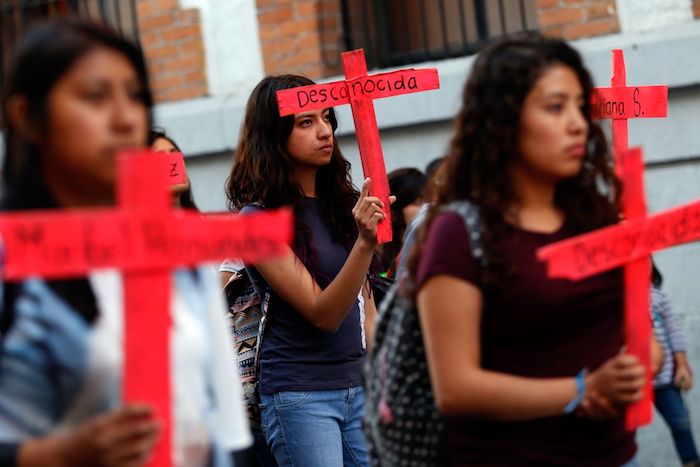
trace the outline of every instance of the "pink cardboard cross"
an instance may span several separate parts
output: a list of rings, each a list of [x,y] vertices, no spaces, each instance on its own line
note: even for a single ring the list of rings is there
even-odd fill
[[[550,245],[538,251],[538,258],[548,262],[548,274],[552,277],[564,277],[576,280],[624,265],[624,300],[625,326],[624,333],[627,352],[637,356],[647,369],[647,379],[642,400],[628,407],[626,414],[626,427],[631,430],[649,423],[652,418],[653,392],[650,367],[650,350],[651,328],[649,310],[650,271],[649,253],[694,239],[689,224],[679,235],[665,236],[672,222],[687,222],[687,210],[700,209],[700,203],[694,203],[647,218],[643,178],[643,161],[641,149],[628,149],[628,118],[667,117],[667,86],[626,86],[626,74],[622,50],[614,49],[613,54],[613,74],[611,80],[612,87],[596,88],[592,96],[592,112],[595,119],[612,119],[613,146],[616,162],[616,169],[623,182],[622,196],[624,223]],[[672,227],[674,234],[678,227]]]
[[[346,80],[300,87],[278,91],[277,96],[281,117],[306,111],[322,109],[347,104],[351,105],[364,176],[372,179],[370,194],[379,197],[384,203],[385,220],[378,225],[377,238],[380,244],[391,241],[392,233],[388,183],[373,101],[375,99],[430,90],[439,89],[439,77],[436,69],[407,69],[373,75],[368,75],[363,49],[342,53],[342,59]]]
[[[12,281],[32,276],[55,278],[82,276],[97,268],[117,268],[123,270],[125,319],[125,362],[123,388],[124,400],[130,402],[144,402],[150,404],[163,424],[160,440],[149,465],[153,467],[172,467],[172,398],[170,372],[170,320],[171,268],[194,265],[203,261],[234,257],[250,262],[283,254],[292,237],[293,227],[291,211],[284,210],[242,217],[235,216],[207,218],[195,212],[173,209],[168,187],[171,183],[161,155],[143,151],[125,154],[118,158],[118,206],[113,209],[61,210],[19,212],[0,215],[0,232],[4,246],[3,279]]]

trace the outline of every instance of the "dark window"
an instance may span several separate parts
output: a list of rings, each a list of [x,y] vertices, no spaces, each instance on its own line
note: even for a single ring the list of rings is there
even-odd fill
[[[370,67],[385,67],[473,54],[484,45],[495,38],[520,31],[537,29],[537,19],[535,0],[342,0],[345,41],[345,45],[348,50],[363,48]]]
[[[138,40],[138,26],[135,0],[0,0],[0,88],[3,82],[3,77],[10,51],[15,43],[32,23],[38,20],[65,15],[74,15],[91,18],[109,23],[116,29],[134,40]]]

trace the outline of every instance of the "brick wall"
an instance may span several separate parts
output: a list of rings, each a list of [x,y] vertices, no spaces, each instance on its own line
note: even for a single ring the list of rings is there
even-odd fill
[[[700,0],[693,0],[693,12],[694,18],[699,19],[700,19]]]
[[[544,34],[571,40],[587,37],[616,33],[620,31],[615,5],[615,0],[537,0],[538,14],[538,20],[541,30]]]
[[[340,54],[343,50],[342,37],[342,18],[340,0],[257,0],[260,39],[266,74],[293,73],[302,74],[313,79],[340,73]]]
[[[204,49],[198,9],[181,9],[178,0],[138,0],[137,7],[140,37],[151,76],[151,85],[157,102],[175,101],[205,96],[207,92]]]

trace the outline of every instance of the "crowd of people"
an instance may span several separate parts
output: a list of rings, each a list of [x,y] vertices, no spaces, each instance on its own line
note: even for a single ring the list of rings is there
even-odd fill
[[[298,75],[269,76],[260,81],[249,96],[225,192],[231,212],[244,216],[286,206],[294,211],[294,240],[282,257],[245,265],[230,257],[220,265],[218,278],[210,264],[174,270],[172,307],[173,457],[176,466],[366,466],[379,464],[368,445],[364,420],[369,412],[408,406],[412,401],[386,401],[387,408],[365,405],[364,360],[373,350],[375,325],[382,318],[380,300],[389,285],[416,305],[434,402],[445,424],[442,433],[421,433],[421,426],[406,427],[413,435],[438,436],[441,448],[437,466],[637,466],[635,432],[625,430],[624,409],[641,398],[648,370],[624,348],[623,279],[621,268],[576,282],[550,278],[535,252],[542,246],[620,222],[620,186],[604,131],[591,117],[592,80],[578,52],[563,41],[531,35],[500,40],[480,51],[467,78],[447,153],[424,169],[400,168],[388,174],[393,241],[377,245],[377,224],[385,221],[383,200],[371,195],[374,179],[355,184],[335,136],[338,124],[333,107],[280,117],[276,91],[314,84]],[[34,279],[3,283],[0,319],[0,462],[1,466],[145,466],[161,436],[162,424],[148,404],[122,403],[123,354],[122,281],[118,271],[108,270],[70,279]],[[60,20],[37,27],[26,35],[13,54],[2,99],[2,120],[6,124],[2,198],[4,211],[101,207],[115,205],[115,156],[122,148],[149,147],[155,152],[181,152],[174,140],[152,124],[153,103],[145,60],[139,48],[107,27],[79,20]],[[692,376],[681,332],[655,270],[650,315],[661,351],[655,377],[656,406],[670,426],[682,464],[700,465],[681,392],[691,388]],[[241,365],[236,337],[239,309],[257,315],[252,336],[253,359]],[[171,187],[174,208],[196,209],[190,182]],[[448,205],[467,202],[477,215],[475,232]],[[251,303],[240,308],[241,288],[224,295],[221,290],[243,277]],[[240,385],[251,374],[251,394]],[[410,436],[394,441],[412,445]]]

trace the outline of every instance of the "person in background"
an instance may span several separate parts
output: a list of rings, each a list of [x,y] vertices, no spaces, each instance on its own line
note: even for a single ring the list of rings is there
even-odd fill
[[[123,320],[122,277],[118,270],[91,271],[87,276],[67,279],[32,278],[16,282],[3,282],[0,321],[0,465],[28,467],[136,467],[147,463],[158,437],[159,423],[149,406],[129,404],[122,408],[123,344]],[[3,211],[64,210],[115,206],[117,152],[146,146],[151,120],[152,97],[142,50],[105,25],[72,19],[56,21],[34,28],[22,39],[10,64],[2,102],[3,120],[6,124],[2,207]],[[230,355],[230,343],[217,279],[208,264],[173,271],[172,305],[173,457],[176,467],[213,467],[246,466],[252,441],[243,409],[240,380]]]
[[[676,451],[683,465],[688,467],[700,465],[698,454],[691,427],[689,413],[683,399],[681,391],[688,391],[692,386],[692,372],[687,360],[685,340],[677,318],[673,311],[669,300],[662,288],[663,278],[657,267],[652,263],[651,311],[655,336],[662,349],[663,358],[661,367],[654,380],[655,405],[671,431]]]
[[[154,152],[172,153],[176,152],[183,153],[172,138],[167,135],[165,131],[161,128],[154,127],[149,131],[148,140],[148,144]],[[190,179],[188,178],[186,183],[174,185],[170,188],[172,189],[174,206],[178,208],[198,210],[193,198]]]
[[[393,279],[395,275],[397,264],[403,243],[404,235],[407,227],[415,217],[423,203],[423,193],[429,178],[416,168],[400,168],[388,173],[390,192],[397,197],[391,208],[393,237],[391,242],[384,244],[381,249],[382,269],[387,279]]]

